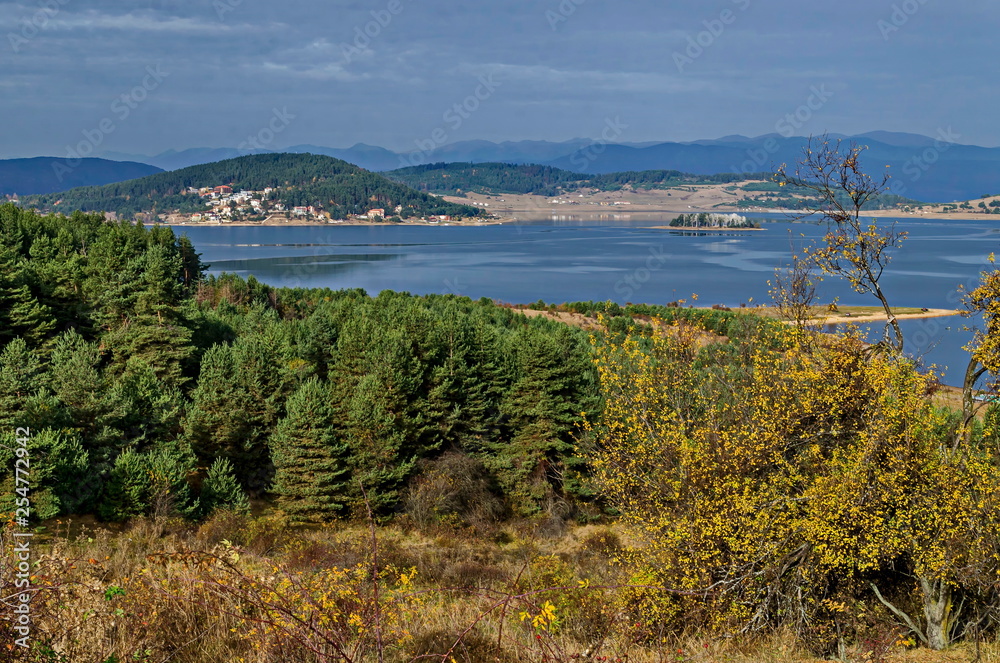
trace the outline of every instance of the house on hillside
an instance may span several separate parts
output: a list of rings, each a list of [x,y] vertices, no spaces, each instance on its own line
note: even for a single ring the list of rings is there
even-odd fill
[[[380,218],[385,219],[385,209],[372,209],[368,211],[367,216],[369,219]]]

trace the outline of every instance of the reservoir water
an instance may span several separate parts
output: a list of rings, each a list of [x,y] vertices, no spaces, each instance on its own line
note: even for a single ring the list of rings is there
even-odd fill
[[[769,303],[768,282],[777,267],[788,264],[793,248],[822,237],[826,226],[809,223],[765,222],[763,231],[710,233],[656,229],[675,215],[632,215],[629,220],[586,219],[543,220],[491,226],[404,226],[176,227],[177,233],[189,235],[214,274],[223,271],[253,276],[270,285],[296,287],[363,288],[371,294],[387,289],[423,294],[445,293],[517,303],[593,300],[661,304],[682,299],[700,306]],[[1000,222],[900,219],[897,228],[909,234],[881,281],[894,306],[960,309],[961,287],[974,288],[991,252],[1000,250]],[[959,384],[968,356],[961,348],[970,337],[963,317],[904,321],[908,351],[945,371],[945,383]],[[843,305],[874,305],[874,298],[854,293],[846,283],[829,277],[819,286],[822,304],[837,298]]]

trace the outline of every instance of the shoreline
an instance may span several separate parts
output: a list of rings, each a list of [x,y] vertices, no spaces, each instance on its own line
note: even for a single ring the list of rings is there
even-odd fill
[[[824,326],[855,323],[878,322],[888,322],[888,316],[884,312],[880,313],[843,315],[834,315],[811,319],[806,324],[816,324]],[[900,321],[910,319],[921,319],[960,316],[962,312],[958,310],[942,309],[929,309],[925,312],[902,314],[896,315],[896,319]],[[794,324],[794,321],[785,321],[789,324]]]
[[[245,221],[217,223],[171,221],[159,222],[159,224],[174,227],[196,227],[213,228],[236,227],[321,227],[325,228],[346,227],[390,227],[394,228],[418,226],[435,227],[478,227],[498,225],[518,222],[512,218],[502,218],[485,220],[480,222],[438,222],[420,221],[396,223],[392,223],[369,221],[346,221],[339,223],[302,221],[276,222],[251,222]],[[158,225],[155,223],[143,223],[147,226]]]

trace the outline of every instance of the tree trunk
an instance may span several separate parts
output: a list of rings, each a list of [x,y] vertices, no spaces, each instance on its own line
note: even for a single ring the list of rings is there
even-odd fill
[[[967,444],[971,442],[972,422],[975,416],[975,406],[974,391],[975,385],[978,380],[986,371],[975,358],[971,358],[966,371],[963,383],[963,423],[961,435],[957,435],[955,441],[955,447],[962,442]]]
[[[927,644],[931,649],[940,650],[948,646],[950,633],[952,629],[952,589],[943,579],[929,579],[922,576],[919,580],[923,596],[924,610],[926,622],[926,630]]]
[[[884,338],[885,342],[898,354],[902,354],[904,342],[904,338],[898,321],[891,308],[876,279],[872,277],[875,283],[874,288],[874,294],[880,302],[887,316],[887,323]],[[889,334],[891,329],[895,342],[891,340]]]

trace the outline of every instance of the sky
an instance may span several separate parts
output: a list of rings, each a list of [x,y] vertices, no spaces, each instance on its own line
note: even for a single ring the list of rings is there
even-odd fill
[[[303,144],[345,148],[360,142],[408,152],[432,142],[597,139],[614,124],[616,142],[685,141],[739,134],[899,131],[933,135],[949,126],[967,144],[999,147],[1000,57],[1000,4],[993,0],[842,0],[836,3],[795,0],[322,0],[117,0],[39,0],[0,3],[0,157],[67,156],[78,146],[97,156],[107,151],[152,155],[172,148],[235,147],[255,141],[268,150]]]

